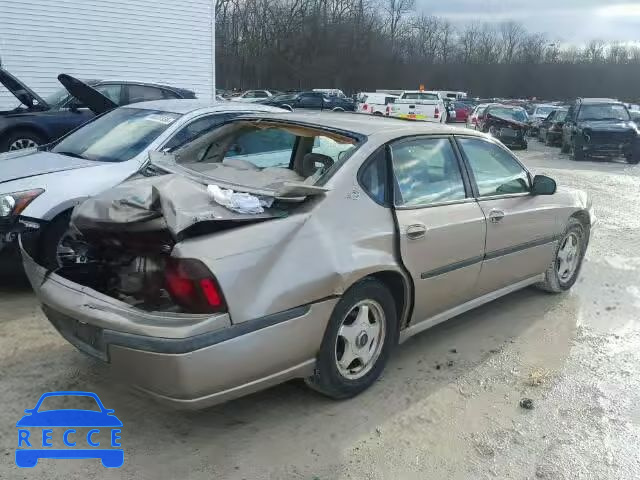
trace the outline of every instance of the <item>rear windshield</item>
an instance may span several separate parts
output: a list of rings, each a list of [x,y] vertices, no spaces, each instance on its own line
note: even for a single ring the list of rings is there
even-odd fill
[[[439,98],[437,94],[428,93],[420,92],[415,92],[411,93],[405,93],[402,99],[417,100],[438,100]]]
[[[183,167],[197,172],[215,180],[228,181],[231,177],[235,183],[246,186],[268,185],[282,181],[301,182],[305,181],[320,185],[334,173],[339,167],[359,146],[359,140],[317,127],[266,121],[238,120],[227,124],[204,135],[178,148],[174,153],[176,162]]]
[[[494,116],[499,117],[510,119],[520,122],[526,122],[528,118],[526,113],[523,109],[519,109],[500,107],[489,107],[488,113]]]

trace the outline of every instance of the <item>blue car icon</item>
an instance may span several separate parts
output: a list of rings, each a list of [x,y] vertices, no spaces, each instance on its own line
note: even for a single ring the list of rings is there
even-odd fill
[[[114,414],[114,410],[105,408],[97,395],[91,392],[70,391],[49,392],[42,395],[34,408],[25,410],[26,415],[19,420],[16,425],[19,429],[18,447],[15,456],[16,465],[20,467],[34,467],[40,458],[67,459],[79,459],[100,458],[104,467],[115,468],[122,466],[124,459],[123,450],[119,442],[122,423]],[[63,409],[38,411],[46,398],[59,396],[80,397],[92,397],[99,407],[100,411],[78,409]],[[111,448],[97,448],[101,445],[94,438],[100,431],[100,427],[111,430]],[[48,428],[65,428],[63,437],[65,446],[70,448],[52,448],[51,438],[53,430]],[[73,448],[81,442],[73,427],[91,427],[86,436],[87,448]],[[27,429],[37,427],[42,427],[42,438],[34,434],[31,438],[31,433],[36,433]],[[72,435],[75,441],[71,441]]]

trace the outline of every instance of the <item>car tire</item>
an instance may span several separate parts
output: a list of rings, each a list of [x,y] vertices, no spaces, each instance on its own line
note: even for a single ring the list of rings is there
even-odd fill
[[[635,165],[636,164],[640,163],[640,152],[639,154],[631,155],[627,155],[625,158],[627,163]]]
[[[345,110],[343,108],[339,107],[336,107],[331,110],[334,112],[344,112]]]
[[[556,246],[554,253],[553,260],[545,272],[545,280],[535,286],[543,290],[552,293],[560,293],[570,289],[576,281],[580,271],[588,243],[588,230],[577,218],[570,218],[566,229]],[[571,242],[575,249],[570,257],[568,257],[570,249],[567,249],[567,242]],[[570,264],[571,271],[565,270],[566,262],[575,262]]]
[[[4,139],[0,140],[0,152],[6,152],[12,150],[17,150],[19,149],[14,147],[18,144],[24,145],[20,148],[28,148],[37,147],[46,143],[47,143],[41,134],[29,129],[22,129],[20,130],[15,130],[9,133]]]
[[[395,301],[389,290],[378,280],[367,278],[352,286],[342,297],[336,305],[328,323],[316,362],[315,375],[306,379],[307,386],[333,399],[344,399],[353,397],[370,387],[380,376],[398,339],[398,321]],[[352,354],[349,356],[354,359],[346,366],[343,361],[346,353],[351,346],[369,360],[366,364]],[[349,328],[361,321],[370,327],[363,330],[353,337],[352,332],[357,332],[358,328]],[[355,339],[349,346],[346,338]],[[374,335],[376,323],[380,333]],[[366,319],[359,317],[366,314]]]
[[[571,159],[575,161],[581,161],[585,160],[585,156],[584,151],[580,148],[576,148],[575,142],[574,144],[573,142],[570,148],[571,158]]]
[[[71,210],[60,214],[56,217],[45,227],[40,236],[38,244],[39,248],[38,253],[38,258],[41,264],[49,270],[57,270],[60,266],[58,256],[58,247],[63,237],[69,229],[69,225],[71,214]]]
[[[376,111],[375,113],[374,111],[374,116],[383,116],[383,113],[378,111]]]

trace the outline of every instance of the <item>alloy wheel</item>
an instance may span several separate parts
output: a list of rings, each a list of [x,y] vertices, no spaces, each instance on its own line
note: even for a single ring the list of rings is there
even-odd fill
[[[563,240],[557,254],[556,269],[560,281],[566,282],[572,278],[579,264],[580,258],[580,241],[577,234],[571,231]]]
[[[366,375],[374,366],[382,350],[386,334],[386,320],[384,311],[379,303],[373,300],[367,299],[355,304],[343,319],[338,330],[336,342],[336,366],[341,375],[350,380],[356,380]]]
[[[9,145],[9,151],[13,151],[18,150],[29,148],[34,148],[39,146],[34,140],[27,138],[21,138],[23,139],[18,139]]]

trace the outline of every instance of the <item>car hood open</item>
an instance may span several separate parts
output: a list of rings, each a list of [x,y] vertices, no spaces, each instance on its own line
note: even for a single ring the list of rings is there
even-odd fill
[[[62,85],[76,98],[84,105],[97,115],[104,113],[117,107],[118,105],[107,97],[85,83],[67,74],[60,74],[57,78]]]
[[[6,70],[0,67],[0,83],[6,88],[23,104],[30,110],[47,110],[51,107],[45,101],[25,84]]]
[[[99,162],[76,158],[55,153],[28,150],[26,151],[19,151],[0,154],[0,185],[5,182],[63,171],[96,166],[100,164]]]

